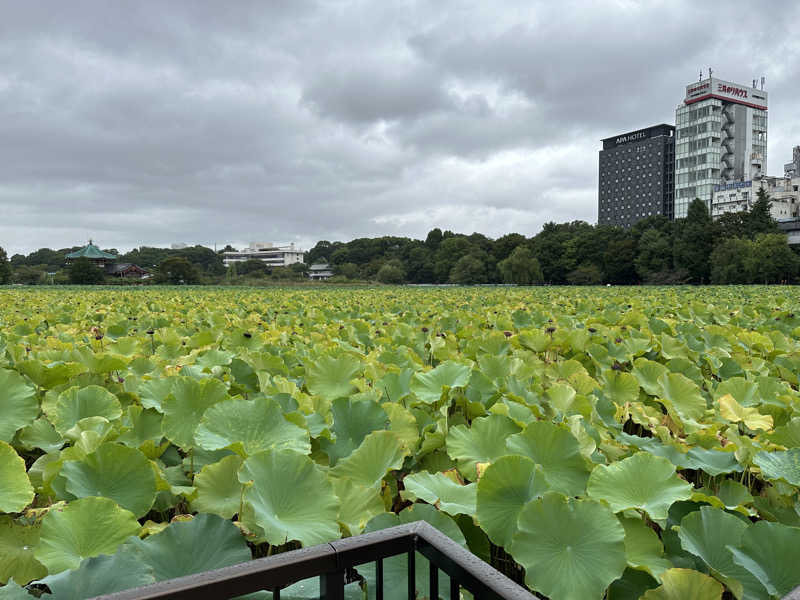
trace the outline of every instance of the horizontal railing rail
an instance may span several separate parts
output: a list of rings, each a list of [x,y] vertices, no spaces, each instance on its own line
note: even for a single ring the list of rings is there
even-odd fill
[[[530,600],[537,597],[471,553],[424,521],[420,521],[273,556],[98,597],[94,600],[208,600],[227,599],[258,591],[272,591],[274,600],[280,600],[280,590],[300,581],[320,577],[320,598],[327,600],[343,600],[346,584],[357,566],[375,563],[375,600],[384,600],[384,559],[406,554],[408,598],[413,600],[418,593],[429,598],[439,598],[439,570],[450,578],[449,600],[458,600],[462,588],[471,593],[476,600]],[[428,590],[417,590],[415,573],[417,552],[429,561]],[[400,582],[387,582],[395,587]]]

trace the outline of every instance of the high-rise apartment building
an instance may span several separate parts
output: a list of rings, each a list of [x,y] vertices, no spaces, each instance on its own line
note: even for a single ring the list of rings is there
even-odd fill
[[[603,139],[603,148],[599,153],[598,224],[629,227],[642,218],[655,215],[664,215],[672,219],[674,152],[674,127],[666,123]]]
[[[767,93],[754,87],[748,87],[710,77],[687,86],[685,99],[676,111],[675,170],[674,218],[686,217],[689,204],[695,197],[705,201],[709,209],[714,186],[738,181],[753,180],[767,173]]]

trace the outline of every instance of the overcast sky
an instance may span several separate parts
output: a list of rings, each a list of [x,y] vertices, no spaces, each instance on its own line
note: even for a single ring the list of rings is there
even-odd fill
[[[672,123],[686,85],[712,66],[715,76],[745,84],[765,74],[769,96],[769,174],[779,175],[800,138],[800,37],[800,5],[796,0],[760,2],[634,1],[366,1],[248,0],[216,1],[0,0],[0,245],[12,253],[82,244],[90,237],[104,247],[126,248],[182,242],[225,245],[251,241],[298,242],[306,249],[320,239],[341,240],[386,234],[422,237],[433,227],[496,237],[513,231],[533,236],[546,221],[596,220],[599,139],[662,122]]]

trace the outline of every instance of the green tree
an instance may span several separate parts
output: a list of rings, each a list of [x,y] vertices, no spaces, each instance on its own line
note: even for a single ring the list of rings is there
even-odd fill
[[[190,261],[185,258],[180,256],[173,256],[164,260],[158,267],[157,280],[160,282],[165,282],[173,284],[195,284],[199,282],[199,277],[197,271]]]
[[[82,257],[73,261],[69,267],[69,280],[71,284],[86,285],[92,285],[104,282],[104,273],[93,263],[88,258]]]
[[[654,227],[643,232],[639,239],[637,256],[634,260],[634,265],[637,273],[646,283],[657,274],[667,272],[672,269],[672,248],[668,236]]]
[[[621,231],[618,237],[609,241],[604,251],[601,255],[603,259],[604,280],[614,284],[631,284],[637,281],[635,266],[636,252],[636,241],[628,232]]]
[[[11,270],[10,265],[6,251],[0,246],[0,284],[5,284],[9,283],[11,276]]]
[[[708,281],[710,272],[709,260],[713,247],[713,225],[705,203],[697,198],[689,204],[686,218],[681,221],[673,246],[673,257],[676,268],[686,269],[692,283],[703,283]]]
[[[257,259],[250,259],[236,264],[232,262],[230,268],[234,268],[233,264],[235,264],[236,272],[241,275],[247,275],[262,276],[269,273],[268,265],[262,261]]]
[[[716,284],[742,284],[752,282],[752,277],[747,259],[754,251],[754,242],[745,238],[726,238],[718,241],[710,257],[711,269],[710,282]]]
[[[757,236],[754,242],[752,251],[745,257],[745,262],[755,281],[766,284],[788,282],[796,276],[798,271],[798,257],[789,247],[786,235],[778,233],[762,234]]]
[[[541,267],[538,261],[533,255],[527,245],[518,245],[511,253],[508,257],[498,263],[498,267],[504,283],[508,283],[522,285],[529,285],[543,282],[543,277]]]
[[[360,278],[360,273],[358,265],[354,263],[346,263],[337,266],[334,270],[335,274],[346,278],[351,280],[355,280]]]
[[[405,275],[402,263],[398,260],[394,259],[383,264],[377,272],[376,278],[379,282],[387,284],[399,284],[403,282]]]
[[[771,215],[771,199],[767,191],[762,187],[757,192],[756,199],[747,215],[746,220],[749,236],[754,237],[759,234],[779,233],[779,229],[775,221]]]
[[[603,279],[603,273],[595,264],[584,264],[571,271],[567,276],[568,283],[575,285],[598,285],[602,283]]]
[[[449,282],[462,285],[469,284],[476,284],[487,283],[486,263],[478,253],[472,253],[461,257],[452,268],[449,278]]]

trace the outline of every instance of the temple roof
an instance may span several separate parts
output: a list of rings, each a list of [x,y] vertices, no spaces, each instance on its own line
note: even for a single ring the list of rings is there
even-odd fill
[[[92,243],[91,239],[87,245],[79,250],[66,255],[66,259],[72,259],[84,257],[91,259],[117,259],[116,255],[104,252]]]

